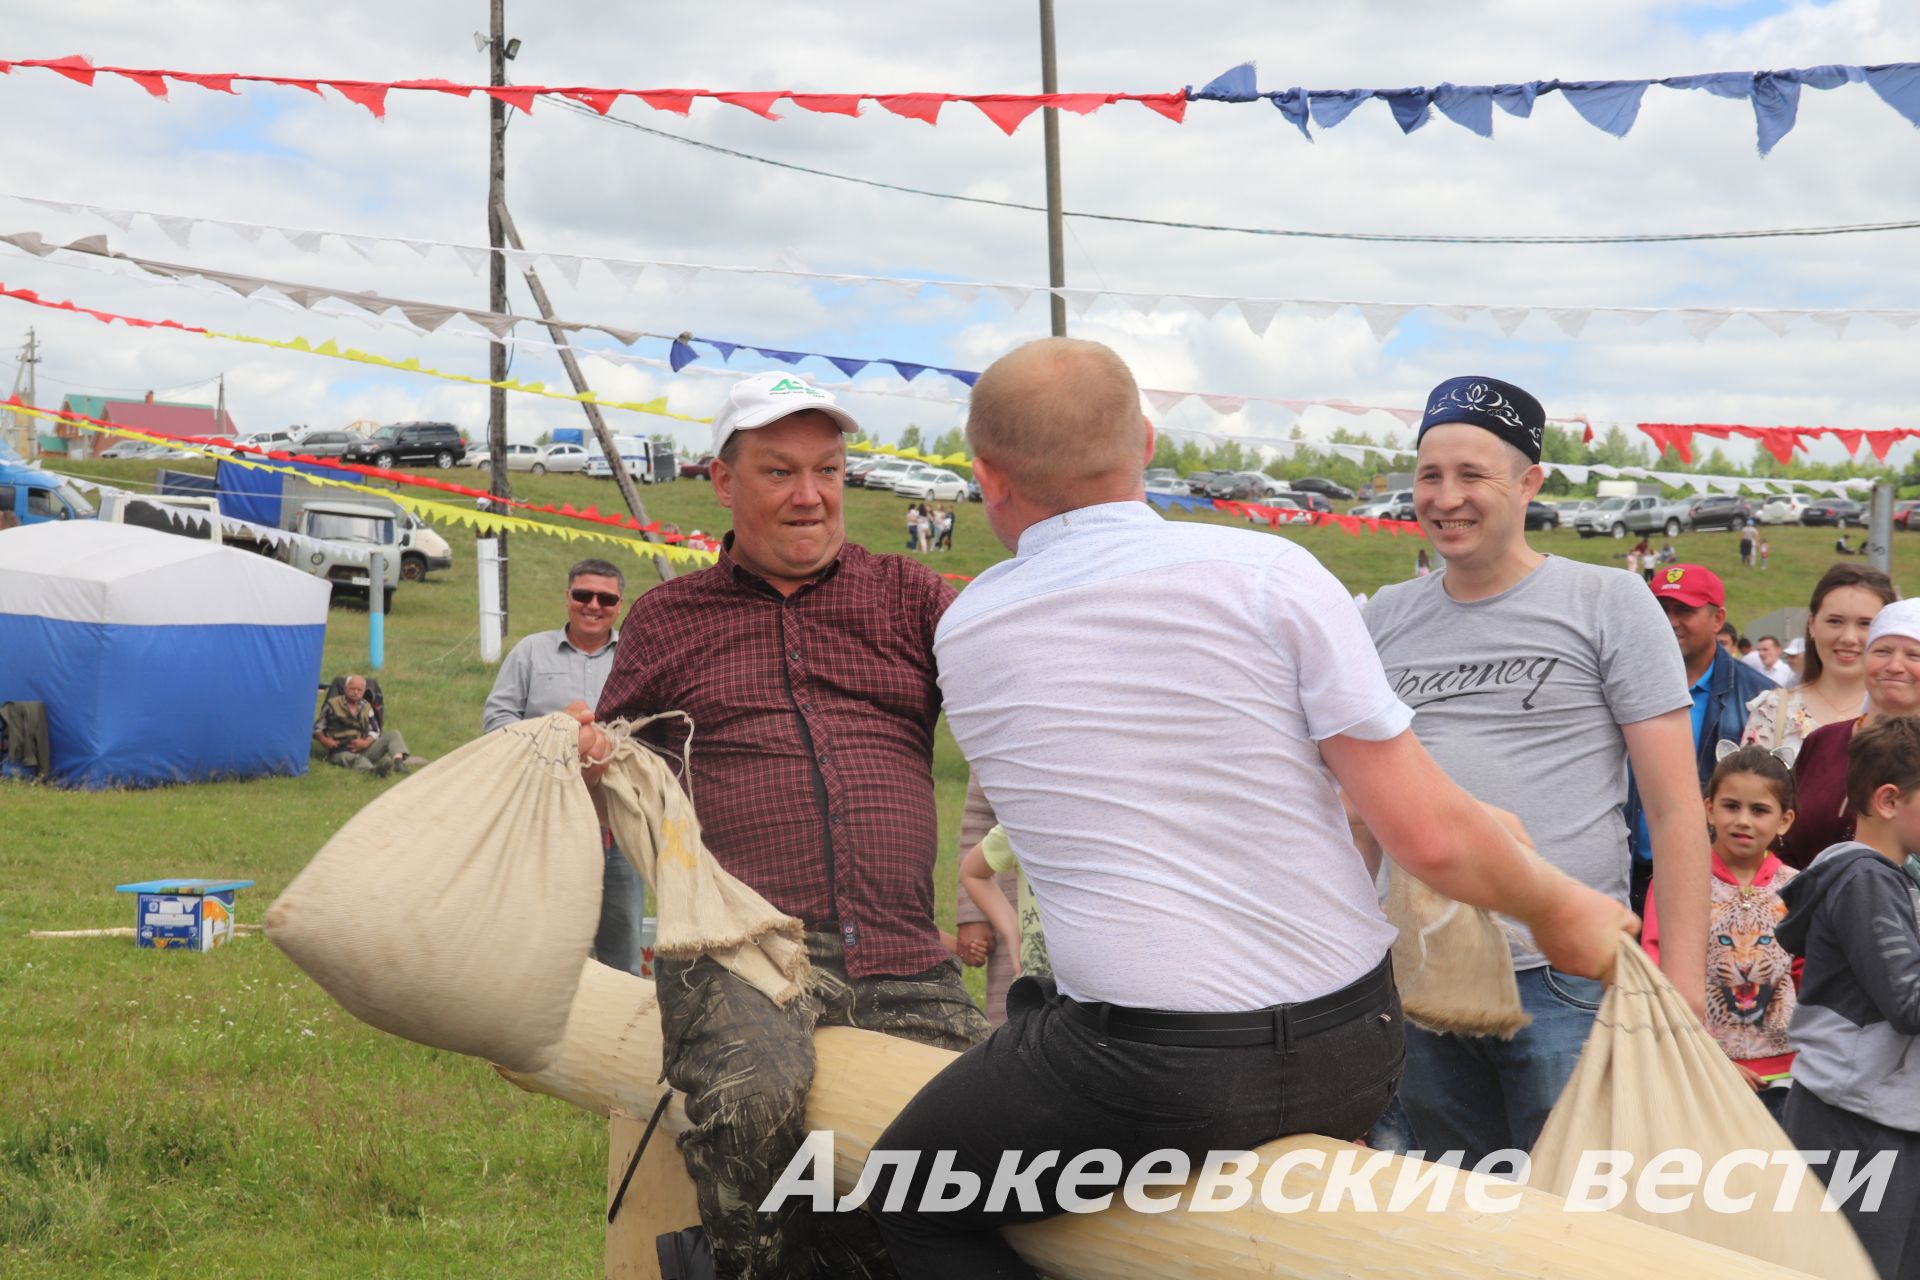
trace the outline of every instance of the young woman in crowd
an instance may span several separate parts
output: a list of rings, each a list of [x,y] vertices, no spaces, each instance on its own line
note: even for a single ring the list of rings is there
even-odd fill
[[[1856,814],[1848,803],[1847,774],[1849,743],[1857,730],[1889,717],[1920,714],[1920,599],[1889,603],[1876,614],[1867,636],[1864,659],[1866,711],[1820,727],[1806,737],[1794,765],[1799,804],[1797,822],[1784,841],[1781,856],[1788,865],[1804,869],[1823,849],[1853,838]],[[1807,654],[1810,668],[1814,654]]]
[[[1802,678],[1792,689],[1765,690],[1747,704],[1750,716],[1741,742],[1773,748],[1798,745],[1817,728],[1861,715],[1866,679],[1864,660],[1867,633],[1879,611],[1898,597],[1886,574],[1864,565],[1836,564],[1818,581],[1809,604]]]

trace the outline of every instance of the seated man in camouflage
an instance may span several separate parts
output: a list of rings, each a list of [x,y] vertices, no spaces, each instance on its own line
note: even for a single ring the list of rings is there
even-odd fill
[[[314,740],[326,751],[329,764],[377,773],[380,777],[395,771],[405,774],[416,761],[410,757],[404,739],[397,729],[380,729],[372,706],[366,697],[366,680],[355,673],[345,679],[343,693],[327,698],[314,729]]]

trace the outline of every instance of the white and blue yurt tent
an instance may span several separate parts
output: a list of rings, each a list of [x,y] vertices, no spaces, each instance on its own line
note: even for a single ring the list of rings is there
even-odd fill
[[[84,520],[41,523],[0,532],[0,700],[45,703],[55,785],[85,788],[140,786],[306,772],[330,591],[325,582],[266,557],[202,540],[116,523]]]

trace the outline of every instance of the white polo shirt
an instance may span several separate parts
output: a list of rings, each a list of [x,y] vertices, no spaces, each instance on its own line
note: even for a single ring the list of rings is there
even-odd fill
[[[1027,529],[1014,558],[991,567],[961,593],[939,624],[934,647],[950,725],[1009,836],[1034,891],[1059,988],[1070,997],[1134,1007],[1213,1012],[1248,1010],[1320,996],[1360,978],[1376,966],[1394,941],[1315,741],[1337,735],[1381,741],[1407,730],[1413,715],[1392,692],[1350,594],[1307,551],[1276,535],[1221,526],[1167,522],[1140,501],[1079,508]]]

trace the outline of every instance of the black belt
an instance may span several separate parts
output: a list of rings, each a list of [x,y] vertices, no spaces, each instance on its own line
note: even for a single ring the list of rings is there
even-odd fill
[[[1393,996],[1394,986],[1389,955],[1367,975],[1339,990],[1310,1000],[1257,1010],[1222,1013],[1181,1012],[1082,1002],[1061,996],[1060,1004],[1067,1016],[1107,1037],[1141,1043],[1190,1047],[1242,1047],[1272,1044],[1285,1048],[1291,1041],[1330,1029],[1358,1017],[1385,1011]]]

